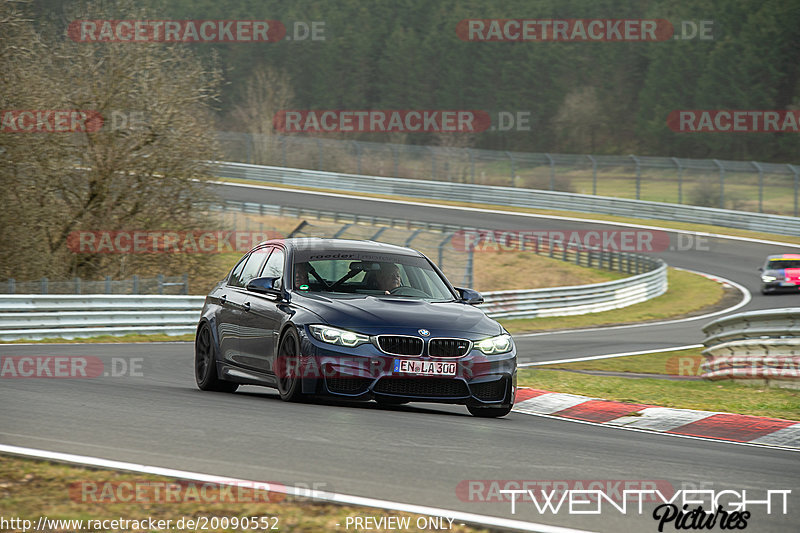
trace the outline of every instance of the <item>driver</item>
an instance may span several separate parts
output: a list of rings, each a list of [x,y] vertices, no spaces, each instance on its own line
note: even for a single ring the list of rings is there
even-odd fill
[[[295,289],[299,289],[303,285],[309,285],[309,274],[308,263],[294,263],[294,285]]]
[[[402,285],[401,277],[398,266],[394,264],[383,264],[377,276],[377,282],[379,290],[383,290],[385,294],[390,294],[392,290],[396,289]]]

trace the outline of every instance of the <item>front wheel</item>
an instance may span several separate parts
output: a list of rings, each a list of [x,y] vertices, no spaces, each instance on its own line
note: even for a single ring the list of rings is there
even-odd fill
[[[195,377],[198,388],[205,391],[230,392],[235,392],[238,387],[237,383],[230,382],[219,379],[217,371],[215,352],[215,347],[210,328],[206,323],[199,330],[196,336],[195,349]]]
[[[500,407],[481,407],[469,405],[468,404],[467,409],[473,416],[485,418],[494,418],[506,416],[512,409],[512,406]]]
[[[300,375],[300,341],[297,333],[292,327],[286,331],[282,337],[279,345],[277,366],[278,380],[278,390],[282,400],[290,402],[294,402],[299,401],[302,397],[302,383]]]

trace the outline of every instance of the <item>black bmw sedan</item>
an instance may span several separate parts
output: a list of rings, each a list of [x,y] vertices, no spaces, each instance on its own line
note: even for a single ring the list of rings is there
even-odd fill
[[[497,417],[506,415],[512,408],[516,386],[516,353],[513,339],[501,326],[473,305],[484,301],[478,292],[454,287],[426,256],[412,249],[368,241],[305,238],[266,241],[251,249],[207,296],[197,330],[195,346],[195,377],[199,389],[233,392],[242,384],[275,387],[284,401],[298,401],[305,395],[323,395],[397,405],[413,401],[464,404],[474,416]]]

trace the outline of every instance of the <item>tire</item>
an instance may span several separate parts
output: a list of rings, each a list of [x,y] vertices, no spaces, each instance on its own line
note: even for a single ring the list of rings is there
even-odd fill
[[[216,351],[211,330],[208,324],[203,324],[197,332],[195,344],[195,377],[198,388],[205,391],[230,392],[235,392],[239,385],[236,383],[222,380],[217,376]]]
[[[303,398],[302,387],[302,379],[298,375],[298,361],[300,357],[300,340],[295,328],[288,328],[281,338],[277,357],[278,377],[278,389],[281,399],[288,402],[295,402],[299,401]]]
[[[466,407],[473,416],[484,418],[496,418],[506,416],[511,410],[513,406],[499,407],[480,407],[469,405]]]

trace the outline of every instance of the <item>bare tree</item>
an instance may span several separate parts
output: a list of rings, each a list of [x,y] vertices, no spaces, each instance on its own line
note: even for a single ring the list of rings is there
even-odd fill
[[[179,230],[209,228],[204,211],[196,205],[208,198],[204,182],[213,175],[206,161],[217,158],[211,113],[221,76],[216,68],[206,68],[187,46],[152,43],[79,43],[66,38],[64,28],[38,33],[14,6],[7,2],[0,9],[2,46],[0,58],[4,73],[2,84],[2,110],[79,110],[99,113],[105,121],[97,132],[91,125],[70,133],[0,133],[2,200],[13,207],[0,214],[0,250],[12,259],[1,264],[0,276],[10,277],[123,275],[199,267],[203,258],[189,255],[143,255],[75,254],[67,248],[67,240],[71,232],[82,230],[160,229]],[[71,16],[75,19],[148,19],[147,14],[127,2],[109,9],[103,2],[85,4]]]

